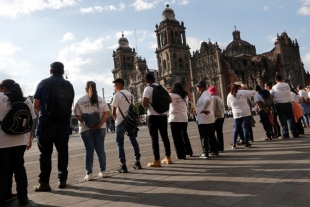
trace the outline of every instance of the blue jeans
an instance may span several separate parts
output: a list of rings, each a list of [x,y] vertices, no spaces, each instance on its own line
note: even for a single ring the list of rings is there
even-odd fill
[[[124,121],[123,121],[117,126],[116,127],[116,144],[117,146],[119,159],[121,163],[126,163],[125,153],[124,146],[124,136],[126,132],[129,137],[131,143],[134,149],[135,158],[136,160],[140,160],[140,156],[141,157],[138,143],[136,139],[136,133],[135,129],[133,129],[127,130]]]
[[[247,117],[243,117],[234,119],[234,125],[233,140],[233,144],[236,145],[238,134],[242,127],[244,137],[244,141],[247,145],[248,141],[249,133],[249,128],[250,120],[251,116],[245,116]]]
[[[308,108],[309,108],[307,104],[308,103],[302,102],[300,104],[302,108],[303,113],[304,115],[301,120],[302,122],[302,124],[309,126],[308,112]]]
[[[290,128],[290,132],[291,130],[294,137],[298,137],[299,136],[297,132],[295,122],[292,111],[292,105],[289,101],[288,103],[277,103],[276,106],[276,110],[279,117],[280,122],[282,127],[282,137],[285,138],[289,138],[289,134],[288,127]]]
[[[85,148],[85,159],[86,171],[87,175],[91,174],[92,173],[93,163],[93,159],[94,151],[96,151],[98,157],[99,165],[99,170],[100,172],[105,171],[106,167],[106,156],[104,147],[104,143],[106,132],[106,128],[101,128],[103,129],[89,130],[85,131],[80,134],[81,137],[83,141]]]

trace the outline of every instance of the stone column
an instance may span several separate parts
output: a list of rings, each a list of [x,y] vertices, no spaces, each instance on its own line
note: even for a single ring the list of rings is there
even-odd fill
[[[190,57],[189,60],[190,74],[191,87],[194,87],[195,83],[194,82],[193,76],[192,61]],[[193,108],[197,107],[196,106],[196,102],[195,91],[195,89],[193,93],[192,91],[193,99]]]

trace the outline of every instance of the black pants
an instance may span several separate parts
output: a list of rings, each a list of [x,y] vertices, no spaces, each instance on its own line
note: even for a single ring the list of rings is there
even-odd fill
[[[21,146],[12,147],[6,148],[0,148],[0,206],[2,206],[5,199],[11,194],[12,182],[12,176],[14,171],[15,176],[17,195],[18,199],[22,199],[26,197],[28,192],[27,190],[28,184],[26,171],[24,165],[24,155],[26,148],[25,144]]]
[[[223,134],[223,128],[224,118],[219,118],[217,119],[216,119],[214,127],[215,128],[216,136],[217,140],[218,150],[223,151],[224,151],[224,147]]]
[[[171,130],[175,148],[177,156],[179,159],[183,159],[186,158],[186,155],[192,155],[193,153],[191,145],[187,132],[187,127],[188,123],[186,122],[171,122],[170,125]]]
[[[69,130],[69,126],[65,127],[59,126],[56,124],[50,124],[40,127],[42,128],[37,131],[38,147],[41,153],[39,158],[40,166],[39,182],[49,183],[50,176],[52,168],[51,158],[53,151],[53,145],[55,145],[57,151],[58,163],[58,177],[59,181],[66,181],[67,179],[68,173],[67,169],[68,165],[68,152]]]
[[[278,122],[278,113],[277,115],[276,111],[274,111],[274,120],[273,133],[274,137],[278,137],[281,136],[281,132],[279,123]]]
[[[208,154],[209,144],[210,146],[210,151],[214,153],[218,153],[218,147],[217,149],[216,139],[214,133],[214,123],[210,124],[198,124],[198,126],[200,137],[202,148],[203,153],[207,155],[209,155]]]
[[[158,131],[159,131],[164,145],[165,151],[165,155],[166,157],[170,157],[171,155],[170,140],[169,142],[167,127],[167,116],[165,115],[151,115],[146,119],[148,120],[147,125],[148,123],[149,133],[150,134],[152,141],[152,146],[154,158],[155,160],[159,160],[160,159],[159,146],[159,142]]]
[[[296,124],[297,131],[299,135],[302,134],[304,134],[304,128],[301,121],[302,117],[301,116],[298,120],[298,122],[295,122]]]
[[[262,124],[264,129],[266,133],[266,137],[271,138],[272,136],[272,127],[270,123],[268,114],[263,110],[260,110],[259,113]]]

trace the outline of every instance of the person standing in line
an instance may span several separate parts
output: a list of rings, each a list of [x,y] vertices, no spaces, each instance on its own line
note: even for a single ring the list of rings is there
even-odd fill
[[[139,145],[136,138],[136,128],[128,129],[126,126],[124,119],[128,114],[130,103],[134,104],[134,98],[132,94],[127,90],[124,87],[125,84],[123,79],[118,78],[113,81],[114,85],[115,91],[116,92],[113,97],[112,107],[112,114],[115,121],[116,143],[117,146],[119,159],[121,164],[119,169],[116,171],[119,173],[127,173],[128,171],[127,167],[124,146],[124,138],[126,131],[134,151],[135,158],[135,162],[132,168],[135,169],[142,169],[140,161],[140,156],[141,158],[140,152]]]
[[[254,96],[256,92],[253,89],[252,91],[248,90],[242,90],[242,88],[241,83],[237,82],[233,83],[235,84],[232,84],[231,90],[227,98],[227,103],[228,107],[232,108],[232,110],[234,121],[234,129],[233,138],[232,149],[235,149],[238,135],[238,133],[241,129],[242,128],[244,136],[245,145],[246,149],[252,146],[248,143],[249,137],[249,129],[251,114],[250,108],[247,102],[248,98]]]
[[[273,136],[273,138],[276,138],[281,137],[281,131],[280,126],[278,120],[278,115],[275,109],[275,106],[273,106],[272,111],[273,109],[274,121],[274,126],[272,126]],[[269,91],[269,94],[272,87],[272,82],[266,82],[264,85],[265,90]]]
[[[177,156],[177,159],[186,159],[187,155],[191,157],[193,153],[190,141],[187,133],[188,119],[187,110],[188,100],[188,95],[181,84],[178,82],[174,83],[172,88],[170,94],[172,101],[170,104],[168,121],[170,125],[171,130],[175,148]]]
[[[224,108],[222,99],[221,99],[217,90],[215,86],[210,86],[208,90],[208,91],[211,95],[213,104],[213,109],[215,118],[215,122],[214,126],[216,134],[217,142],[219,151],[224,151],[223,129],[224,119]]]
[[[296,129],[299,135],[305,134],[304,133],[304,128],[301,121],[304,115],[303,112],[302,108],[300,104],[300,101],[303,101],[298,93],[294,87],[290,84],[289,83],[290,81],[288,82],[284,81],[289,84],[290,87],[291,93],[291,98],[293,106],[292,109],[295,122],[296,126]]]
[[[257,92],[254,96],[254,100],[258,106],[258,112],[260,116],[261,122],[265,131],[266,135],[265,139],[263,140],[269,141],[267,140],[272,140],[272,127],[269,120],[269,113],[271,113],[271,106],[267,106],[267,104],[264,99],[265,98],[263,97],[268,98],[270,95],[269,91],[265,90],[262,90],[260,86],[258,85],[256,85],[255,91],[257,91]]]
[[[28,203],[28,193],[27,189],[28,185],[27,176],[26,170],[24,166],[24,155],[25,151],[31,148],[32,144],[32,131],[22,134],[13,135],[7,134],[0,128],[0,196],[0,207],[7,201],[13,199],[17,197],[20,205],[24,205]],[[30,110],[32,121],[33,126],[36,116],[33,105],[30,100],[23,97],[23,93],[20,87],[20,85],[13,80],[7,79],[2,81],[0,88],[1,93],[0,96],[0,117],[1,123],[12,107],[12,104],[16,102],[23,102],[27,104]],[[12,194],[12,182],[13,172],[15,176],[17,194]]]
[[[40,152],[40,156],[39,160],[40,164],[39,184],[33,187],[35,191],[50,191],[51,189],[49,183],[52,166],[51,158],[53,150],[53,145],[55,145],[58,155],[58,180],[59,178],[58,187],[61,188],[65,188],[67,184],[68,170],[67,171],[68,163],[68,144],[70,133],[70,122],[74,97],[74,90],[72,84],[68,81],[64,80],[63,76],[64,72],[64,65],[60,62],[55,62],[50,65],[50,77],[40,82],[37,87],[34,97],[34,108],[39,114],[38,124],[36,130],[37,142]],[[60,104],[58,108],[53,107],[55,102]],[[57,97],[61,94],[61,98]],[[62,93],[58,93],[60,90]],[[58,89],[56,93],[56,88]]]
[[[284,83],[281,75],[275,75],[275,80],[277,84],[273,86],[270,92],[270,93],[274,98],[275,106],[282,128],[282,138],[284,138],[288,139],[289,137],[289,128],[292,133],[294,138],[298,138],[299,136],[297,132],[295,123],[292,110],[291,95],[290,86],[286,83]]]
[[[154,108],[152,104],[154,104],[152,96],[153,96],[154,87],[159,87],[159,84],[155,83],[155,78],[151,73],[145,74],[145,82],[148,86],[144,89],[143,96],[143,101],[142,105],[148,109],[147,114],[147,123],[152,142],[152,148],[154,157],[154,161],[148,163],[148,167],[161,167],[161,163],[164,164],[172,164],[171,157],[171,151],[167,128],[167,116],[166,112],[158,113]],[[165,151],[165,158],[160,163],[159,141],[158,132],[159,130],[164,145]],[[168,93],[168,95],[170,98],[170,103],[172,102],[171,98]],[[169,105],[169,103],[164,103]]]
[[[85,148],[85,160],[86,174],[83,181],[89,181],[93,179],[93,163],[94,151],[96,151],[99,163],[99,171],[98,178],[104,178],[107,176],[106,171],[106,156],[104,146],[104,142],[106,133],[105,124],[110,112],[109,108],[105,100],[97,94],[96,83],[92,81],[88,81],[85,88],[87,94],[83,96],[77,101],[75,105],[74,112],[75,117],[79,120],[79,132]],[[96,126],[91,127],[84,125],[83,114],[90,114],[95,112],[99,112],[101,118],[101,122]]]
[[[303,127],[309,127],[308,109],[309,108],[308,103],[310,103],[310,102],[307,92],[304,90],[303,85],[299,84],[301,85],[297,85],[297,90],[299,95],[301,99],[301,103],[300,104],[302,108],[304,116],[303,114],[303,116],[301,120],[303,125]]]
[[[203,81],[199,81],[195,86],[197,90],[200,95],[199,99],[197,101],[196,107],[193,112],[197,115],[198,127],[202,148],[202,152],[203,152],[200,156],[200,158],[204,159],[208,159],[209,155],[209,145],[210,147],[210,156],[217,157],[219,156],[218,151],[217,143],[216,142],[214,126],[215,120],[213,109],[213,107],[212,98],[210,94],[206,89],[206,83]]]
[[[108,133],[110,128],[111,128],[111,122],[109,118],[109,115],[106,121],[106,132]],[[109,131],[112,132],[111,130]]]

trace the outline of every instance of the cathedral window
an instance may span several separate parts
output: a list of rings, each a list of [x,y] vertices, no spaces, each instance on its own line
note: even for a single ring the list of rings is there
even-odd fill
[[[175,54],[174,52],[173,57],[176,58],[176,53]]]
[[[166,61],[165,59],[163,62],[163,69],[166,69],[167,68]]]
[[[179,67],[182,68],[183,66],[182,58],[179,58]]]
[[[174,38],[173,31],[171,31],[171,37],[172,43],[175,43]]]

